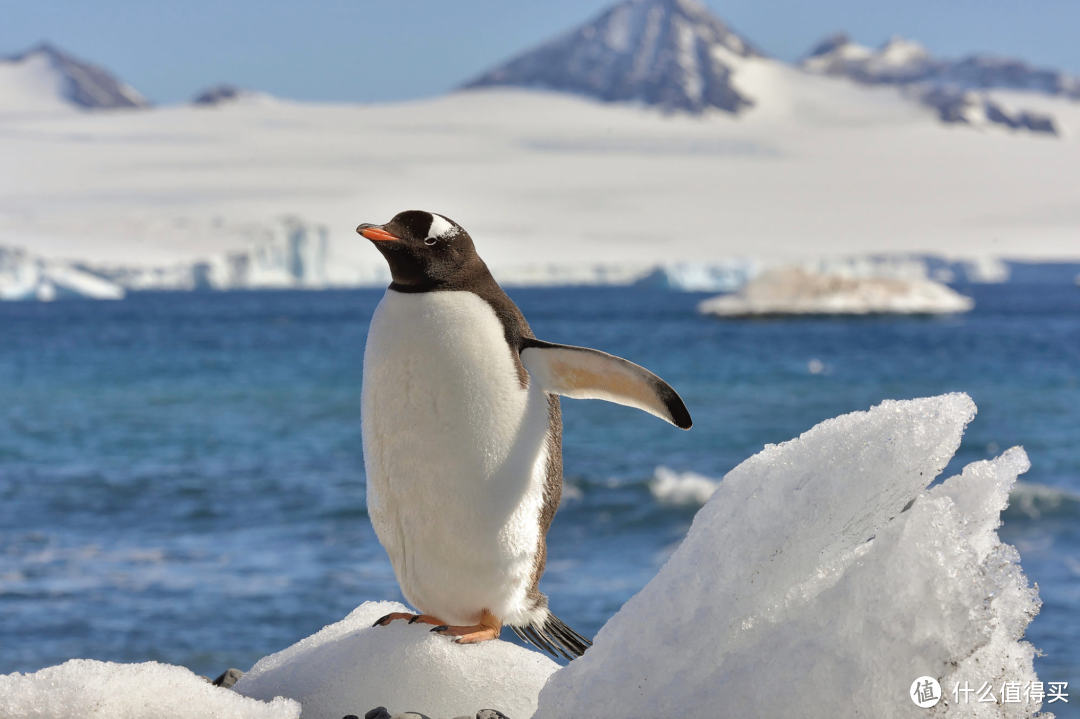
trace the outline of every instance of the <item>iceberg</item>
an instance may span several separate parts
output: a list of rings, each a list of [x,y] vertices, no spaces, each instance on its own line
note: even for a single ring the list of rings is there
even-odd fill
[[[818,274],[799,267],[766,271],[748,283],[738,293],[710,298],[698,304],[700,313],[726,317],[826,314],[942,314],[966,312],[974,308],[974,301],[941,283],[927,279],[905,279],[893,277],[851,277],[834,274]]]
[[[228,689],[219,688],[185,668],[153,662],[134,664],[122,664],[75,658],[63,664],[28,674],[16,673],[0,677],[0,715],[6,719],[67,719],[89,717],[101,717],[111,719],[192,719],[196,717],[212,717],[216,719],[299,719],[300,705],[292,700],[278,698],[266,703],[243,697]]]
[[[47,260],[33,255],[20,248],[11,248],[0,246],[0,301],[48,301],[73,298],[98,299],[122,299],[125,295],[125,288],[77,265],[56,260]]]
[[[940,683],[939,706],[931,716],[1030,717],[1041,707],[1039,701],[977,704],[970,695],[954,695],[954,688],[990,686],[995,697],[1005,684],[1037,682],[1032,663],[1035,649],[1021,637],[1040,605],[1021,571],[1016,550],[999,542],[996,531],[1012,483],[1029,465],[1022,448],[1011,449],[995,460],[976,462],[932,489],[925,488],[946,467],[977,408],[967,395],[952,394],[928,399],[884,402],[873,409],[828,420],[789,442],[769,446],[730,472],[694,521],[686,539],[654,579],[603,627],[589,652],[552,676],[540,694],[536,718],[576,716],[900,717],[928,715],[908,695],[914,680],[928,676]]]
[[[410,711],[436,717],[474,716],[480,709],[495,709],[514,719],[526,719],[534,713],[539,690],[559,666],[542,654],[499,640],[463,646],[446,637],[430,633],[430,626],[399,621],[384,627],[371,627],[376,620],[389,613],[411,611],[397,602],[367,602],[349,614],[346,618],[280,652],[262,659],[232,687],[245,696],[269,701],[278,696],[290,697],[302,703],[304,719],[337,719],[350,714],[360,716],[380,705],[394,714]]]

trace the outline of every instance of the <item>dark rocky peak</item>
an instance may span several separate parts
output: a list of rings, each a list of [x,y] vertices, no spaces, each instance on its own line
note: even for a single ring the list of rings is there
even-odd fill
[[[713,108],[735,113],[752,105],[754,99],[743,95],[731,83],[732,73],[741,63],[762,55],[750,44],[695,0],[628,0],[603,12],[599,17],[497,67],[465,85],[469,88],[499,86],[538,88],[577,93],[610,102],[639,102],[668,109],[698,113]]]

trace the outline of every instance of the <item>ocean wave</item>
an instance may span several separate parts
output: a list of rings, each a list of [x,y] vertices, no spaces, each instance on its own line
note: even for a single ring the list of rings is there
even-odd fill
[[[661,503],[680,506],[705,504],[719,486],[721,482],[693,472],[678,472],[659,465],[654,471],[654,478],[649,484],[650,493]]]
[[[1018,518],[1039,519],[1045,517],[1080,517],[1080,493],[1067,489],[1040,484],[1017,481],[1010,493],[1010,504],[1003,514],[1004,518]],[[661,504],[679,506],[704,505],[723,481],[693,472],[680,472],[659,465],[654,471],[653,479],[648,483],[649,492]]]
[[[1032,519],[1038,519],[1042,517],[1080,517],[1080,494],[1066,489],[1039,484],[1017,481],[1010,493],[1010,505],[1004,513],[1005,518],[1019,515]]]

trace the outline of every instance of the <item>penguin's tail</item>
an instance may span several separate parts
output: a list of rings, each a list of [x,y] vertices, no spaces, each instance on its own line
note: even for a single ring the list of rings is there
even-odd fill
[[[524,641],[555,656],[561,656],[569,660],[582,656],[592,642],[572,629],[548,610],[541,621],[534,621],[522,626],[509,625],[511,629]]]

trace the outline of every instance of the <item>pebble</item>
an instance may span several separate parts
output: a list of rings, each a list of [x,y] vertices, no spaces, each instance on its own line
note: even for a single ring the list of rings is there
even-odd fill
[[[364,719],[430,719],[430,717],[417,712],[407,712],[391,715],[385,707],[380,706],[369,711],[365,714]],[[482,709],[475,715],[475,719],[510,719],[505,714],[493,709]],[[355,715],[346,715],[341,719],[360,719]],[[462,715],[453,719],[473,719],[473,717],[466,715]]]
[[[234,668],[229,668],[216,679],[212,683],[216,686],[226,688],[230,688],[245,674],[241,670]]]

